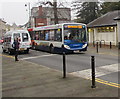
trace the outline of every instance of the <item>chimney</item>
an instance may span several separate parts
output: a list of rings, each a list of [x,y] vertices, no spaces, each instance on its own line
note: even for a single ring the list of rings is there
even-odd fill
[[[42,16],[42,6],[39,6],[38,15],[38,16]]]

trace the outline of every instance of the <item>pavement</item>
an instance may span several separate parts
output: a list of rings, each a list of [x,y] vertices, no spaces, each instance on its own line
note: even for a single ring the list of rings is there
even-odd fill
[[[77,77],[73,75],[68,73],[66,78],[63,78],[62,72],[54,69],[48,68],[48,67],[37,64],[23,60],[21,60],[17,62],[15,62],[13,57],[5,55],[2,55],[2,97],[118,97],[118,88],[114,87],[104,84],[97,82],[96,83],[96,88],[91,88],[91,80],[82,78],[83,77]],[[118,55],[117,49],[114,49],[116,48],[110,50],[108,49],[100,49],[99,53],[94,52],[97,51],[93,48],[89,46],[88,51],[98,54],[103,54]],[[62,70],[62,65],[61,68]]]
[[[102,45],[100,49],[100,46],[98,46],[98,53],[97,53],[97,49],[95,45],[95,48],[93,45],[89,45],[88,50],[88,52],[93,53],[99,54],[109,55],[116,56],[120,56],[120,49],[119,51],[118,47],[114,46],[112,46],[110,50],[110,46],[107,46],[105,45],[106,46]]]

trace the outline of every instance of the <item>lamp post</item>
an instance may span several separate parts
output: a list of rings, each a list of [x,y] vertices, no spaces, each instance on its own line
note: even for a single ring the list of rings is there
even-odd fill
[[[28,25],[29,29],[31,26],[31,22],[30,22],[31,20],[30,16],[31,18],[30,14],[31,16],[30,5],[30,1],[27,5],[26,3],[25,6],[26,8],[28,5],[29,17],[29,21],[28,19],[29,27]]]

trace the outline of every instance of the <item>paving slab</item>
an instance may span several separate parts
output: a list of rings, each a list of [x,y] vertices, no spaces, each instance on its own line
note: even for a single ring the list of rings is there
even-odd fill
[[[79,77],[74,76],[70,74],[67,74],[67,78],[63,79],[62,76],[62,72],[54,69],[49,68],[45,66],[41,66],[41,65],[30,62],[23,60],[21,60],[17,62],[15,62],[13,58],[11,58],[3,56],[2,59],[3,60],[2,65],[2,97],[118,97],[118,88],[113,87],[106,85],[98,83],[96,83],[96,85],[97,87],[93,89],[91,87],[91,80],[89,80]]]

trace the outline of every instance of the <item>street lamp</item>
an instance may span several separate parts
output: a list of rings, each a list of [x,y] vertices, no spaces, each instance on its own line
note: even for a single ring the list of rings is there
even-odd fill
[[[28,25],[29,29],[31,27],[31,23],[30,20],[31,22],[30,14],[31,16],[30,11],[30,1],[27,5],[26,3],[25,6],[26,8],[28,5],[29,17],[29,22],[28,20],[29,27]]]

